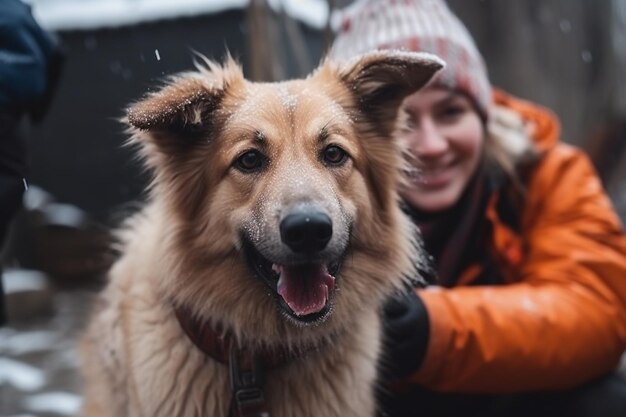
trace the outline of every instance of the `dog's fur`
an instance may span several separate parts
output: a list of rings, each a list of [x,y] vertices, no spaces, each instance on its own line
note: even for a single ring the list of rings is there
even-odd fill
[[[148,203],[122,232],[121,256],[110,272],[110,282],[100,300],[82,344],[86,382],[85,416],[226,416],[231,395],[227,367],[205,355],[184,335],[172,309],[183,306],[199,319],[232,333],[239,344],[250,349],[279,347],[297,350],[306,345],[307,354],[268,372],[265,393],[272,417],[325,417],[374,416],[374,389],[380,341],[378,307],[383,299],[415,275],[420,256],[411,222],[400,210],[396,190],[403,169],[402,146],[392,139],[395,116],[404,97],[424,85],[443,64],[431,55],[378,51],[339,65],[326,60],[308,79],[276,83],[254,83],[244,80],[240,67],[230,58],[221,66],[208,61],[206,67],[173,77],[168,84],[128,109],[131,138],[154,175]],[[286,264],[314,262],[290,251],[280,239],[279,223],[290,211],[313,207],[327,214],[333,225],[332,239],[318,257],[323,262],[340,261],[335,290],[330,294],[329,307],[312,322],[288,313],[265,283],[248,267],[242,247],[245,239],[272,262]],[[241,171],[238,158],[252,148],[265,154],[264,165],[254,172]],[[333,165],[322,158],[329,144],[343,148],[349,157]]]

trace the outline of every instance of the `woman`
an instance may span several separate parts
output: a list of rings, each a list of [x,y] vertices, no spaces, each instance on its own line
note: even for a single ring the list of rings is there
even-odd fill
[[[441,0],[362,0],[345,10],[330,57],[341,60],[372,49],[407,49],[436,53],[448,63],[444,71],[431,85],[406,99],[397,134],[405,141],[415,170],[401,192],[408,212],[421,229],[427,251],[433,256],[434,285],[390,302],[384,312],[387,325],[387,353],[382,369],[392,393],[383,399],[386,415],[521,415],[626,416],[626,381],[614,372],[626,347],[626,240],[619,221],[587,157],[581,151],[559,142],[559,122],[549,111],[499,91],[492,92],[482,59],[465,27]]]

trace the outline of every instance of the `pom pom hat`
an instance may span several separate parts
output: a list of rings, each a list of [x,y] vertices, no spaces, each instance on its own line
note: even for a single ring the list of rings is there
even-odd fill
[[[445,69],[433,80],[432,84],[457,90],[465,94],[473,101],[484,120],[488,120],[492,101],[491,88],[483,59],[466,27],[450,10],[444,0],[360,0],[340,12],[336,24],[336,37],[329,55],[333,59],[344,60],[369,51],[383,49],[394,49],[432,53],[442,58],[446,63]]]

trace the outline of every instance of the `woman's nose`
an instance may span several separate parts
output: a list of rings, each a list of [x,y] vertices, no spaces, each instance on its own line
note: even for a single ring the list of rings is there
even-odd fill
[[[426,118],[420,122],[419,127],[414,133],[415,137],[413,139],[413,152],[417,157],[428,158],[438,157],[447,151],[449,147],[448,141],[443,133],[437,125],[432,119]]]

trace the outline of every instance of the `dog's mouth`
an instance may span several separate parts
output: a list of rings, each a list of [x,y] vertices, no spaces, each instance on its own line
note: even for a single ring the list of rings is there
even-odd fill
[[[336,287],[336,276],[340,268],[340,261],[327,263],[314,261],[295,264],[290,265],[275,263],[264,257],[249,240],[244,239],[244,251],[249,267],[272,291],[281,309],[289,318],[301,323],[314,323],[325,319],[331,311],[333,294]]]

